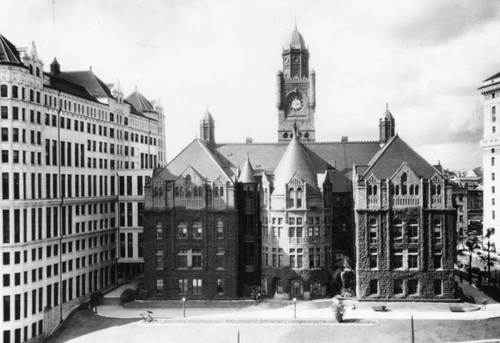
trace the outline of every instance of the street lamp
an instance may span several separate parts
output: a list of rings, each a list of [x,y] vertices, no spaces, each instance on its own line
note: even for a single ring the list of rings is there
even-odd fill
[[[490,268],[491,259],[490,258],[490,248],[491,244],[490,240],[490,236],[495,233],[495,229],[493,228],[488,228],[487,231],[486,236],[488,239],[488,245],[487,243],[488,251],[488,257],[487,261],[488,273],[488,286],[490,286],[491,273]]]
[[[183,317],[186,318],[186,314],[185,307],[186,298],[184,297],[180,300],[182,300],[183,308]]]
[[[297,298],[293,298],[294,306],[294,319],[296,319],[296,312]]]

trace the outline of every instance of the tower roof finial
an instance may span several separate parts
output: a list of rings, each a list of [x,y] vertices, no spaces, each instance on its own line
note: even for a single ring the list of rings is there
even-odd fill
[[[297,17],[295,13],[295,30],[297,30]]]
[[[388,110],[388,103],[386,103],[386,110]]]

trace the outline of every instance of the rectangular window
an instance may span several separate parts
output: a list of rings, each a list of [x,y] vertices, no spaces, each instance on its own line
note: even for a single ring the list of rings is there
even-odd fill
[[[159,293],[163,293],[164,287],[163,279],[157,279],[156,282],[156,292]]]
[[[435,279],[434,282],[434,291],[435,295],[442,295],[443,293],[442,280],[438,279]]]
[[[407,283],[408,290],[408,294],[411,295],[417,295],[418,293],[418,280],[414,279],[409,279]]]
[[[434,254],[434,259],[433,257],[434,263],[434,269],[441,269],[442,267],[442,250],[440,249],[435,249]]]
[[[202,268],[203,266],[202,251],[199,249],[193,249],[192,252],[192,267],[195,268]]]
[[[411,269],[418,269],[418,249],[408,249],[408,268]]]
[[[369,294],[371,295],[375,295],[379,293],[378,280],[374,279],[372,280],[370,280],[369,289]]]
[[[221,279],[217,279],[217,284],[216,289],[217,295],[223,295],[224,293],[224,281]]]
[[[370,268],[373,269],[378,268],[378,250],[375,248],[371,249],[370,250]]]
[[[403,293],[403,280],[401,279],[394,279],[394,284],[393,282],[394,288],[394,295],[402,295]]]
[[[178,279],[178,293],[187,293],[188,291],[188,279]]]
[[[393,269],[403,268],[403,253],[402,249],[394,249],[392,257],[392,265]]]
[[[197,294],[201,294],[202,292],[202,279],[193,279],[193,293]]]

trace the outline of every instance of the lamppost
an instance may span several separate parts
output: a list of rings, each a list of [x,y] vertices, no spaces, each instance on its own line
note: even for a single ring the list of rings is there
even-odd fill
[[[294,306],[294,319],[296,319],[296,311],[297,299],[295,298],[293,298]]]
[[[183,317],[186,318],[186,314],[185,307],[186,298],[184,297],[180,300],[182,300],[183,308]]]
[[[490,286],[491,273],[490,266],[491,261],[490,254],[490,248],[491,244],[490,240],[490,236],[495,233],[495,229],[493,228],[488,228],[487,231],[486,236],[488,239],[488,245],[487,243],[488,251],[488,257],[487,261],[488,273],[487,278],[488,276],[488,286]]]

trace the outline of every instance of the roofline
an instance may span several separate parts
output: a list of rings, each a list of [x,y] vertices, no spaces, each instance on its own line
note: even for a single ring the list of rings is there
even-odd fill
[[[237,145],[246,145],[250,146],[255,145],[287,145],[291,142],[287,141],[283,141],[279,142],[254,142],[250,143],[242,142],[241,143],[235,142],[226,142],[216,143],[214,147]],[[334,141],[312,142],[305,142],[299,140],[300,143],[304,145],[315,145],[338,144],[378,144],[380,141],[349,141],[345,142],[339,141]]]
[[[378,151],[374,157],[376,157],[377,158],[373,161],[369,161],[370,164],[368,165],[369,167],[368,168],[362,176],[363,180],[364,179],[368,172],[372,170],[372,169],[376,163],[382,156],[386,151],[390,145],[394,142],[396,138],[400,138],[399,137],[397,134],[391,138],[382,148],[382,149]]]
[[[219,164],[215,158],[213,153],[200,141],[202,140],[197,139],[196,140],[203,148],[209,155],[212,159],[213,161],[226,177],[234,183],[236,181],[233,181],[231,177],[227,174]]]

